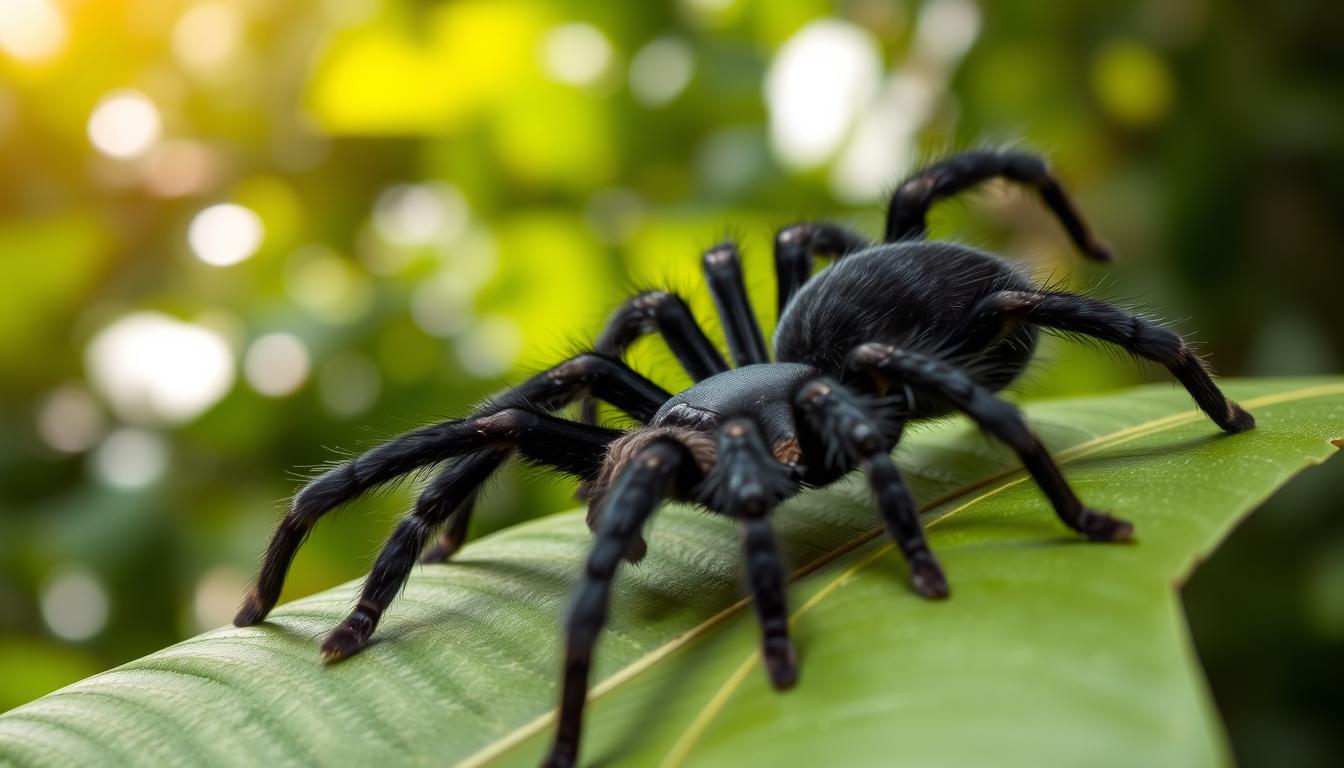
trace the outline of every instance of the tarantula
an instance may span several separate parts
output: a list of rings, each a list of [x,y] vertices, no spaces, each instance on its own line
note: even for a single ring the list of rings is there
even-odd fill
[[[1111,259],[1040,157],[1022,152],[977,150],[931,164],[898,185],[887,209],[885,239],[878,245],[831,223],[800,223],[781,230],[774,241],[779,313],[773,362],[748,300],[737,250],[731,242],[712,247],[703,257],[704,271],[724,327],[733,369],[704,334],[682,298],[665,290],[640,293],[618,307],[592,347],[478,407],[470,416],[412,430],[330,470],[302,488],[270,540],[256,583],[234,620],[237,626],[256,624],[272,610],[295,552],[321,515],[373,488],[428,465],[444,462],[378,556],[357,605],[320,647],[329,662],[361,651],[416,562],[444,561],[462,545],[476,491],[512,453],[577,477],[589,502],[588,522],[596,536],[568,613],[558,729],[545,765],[570,766],[576,761],[594,646],[607,617],[611,585],[620,561],[638,562],[647,552],[641,529],[665,498],[696,502],[739,523],[767,673],[777,690],[793,686],[799,672],[788,629],[784,572],[768,520],[773,507],[806,487],[828,486],[858,467],[867,475],[879,517],[905,557],[915,592],[930,599],[947,598],[948,581],[925,539],[914,502],[890,456],[906,422],[959,410],[1016,452],[1065,525],[1095,541],[1122,541],[1133,536],[1131,523],[1084,506],[1016,408],[996,395],[1030,363],[1041,328],[1099,339],[1166,366],[1214,423],[1230,434],[1253,428],[1253,417],[1223,395],[1198,357],[1173,331],[1093,298],[1038,287],[1019,269],[999,258],[962,245],[923,241],[927,211],[933,203],[996,176],[1033,187],[1084,254],[1101,262]],[[677,395],[666,391],[622,362],[624,352],[640,335],[659,333],[696,384]],[[594,397],[622,410],[640,423],[627,431],[598,426]],[[582,400],[579,422],[558,418],[553,411]],[[813,260],[820,255],[836,261],[813,277]]]

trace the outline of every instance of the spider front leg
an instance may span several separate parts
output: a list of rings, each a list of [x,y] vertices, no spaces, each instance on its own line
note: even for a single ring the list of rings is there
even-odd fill
[[[949,587],[940,564],[928,546],[915,503],[890,457],[894,439],[884,433],[881,421],[858,395],[832,379],[824,378],[806,382],[793,397],[796,425],[808,438],[802,441],[805,462],[825,465],[829,477],[839,477],[855,466],[860,466],[866,474],[885,528],[901,551],[910,568],[912,584],[917,593],[929,599],[943,599],[949,595]]]
[[[889,205],[885,238],[889,242],[922,238],[926,232],[926,217],[932,204],[994,177],[1001,177],[1032,186],[1064,227],[1077,247],[1086,255],[1096,260],[1106,262],[1114,260],[1110,249],[1094,235],[1056,177],[1051,174],[1045,161],[1037,155],[1022,152],[979,150],[959,154],[932,164],[913,175],[899,185]]]
[[[1162,364],[1187,389],[1198,405],[1220,428],[1229,433],[1239,433],[1255,427],[1254,417],[1222,393],[1206,367],[1181,336],[1167,328],[1099,300],[1064,292],[1002,291],[983,299],[973,313],[970,334],[979,339],[991,339],[1001,332],[1005,320],[1018,320],[1066,332],[1088,335],[1119,346],[1137,356]]]
[[[858,346],[850,355],[850,367],[898,385],[906,384],[942,398],[969,416],[983,429],[1004,442],[1018,454],[1029,473],[1047,496],[1060,519],[1071,528],[1094,540],[1105,541],[1127,540],[1132,537],[1133,527],[1131,523],[1085,507],[1070,487],[1046,448],[1029,428],[1017,408],[980,385],[954,366],[933,356],[874,343]]]
[[[552,768],[569,768],[576,763],[582,727],[583,711],[587,696],[594,647],[607,619],[611,586],[618,566],[632,541],[640,535],[645,523],[666,496],[688,491],[695,480],[698,469],[688,450],[681,444],[668,438],[661,438],[646,446],[629,461],[606,498],[584,572],[574,590],[566,625],[566,640],[560,708],[555,739],[543,765]]]
[[[770,362],[765,341],[746,291],[739,252],[733,243],[722,243],[708,250],[703,257],[703,268],[724,329],[730,353],[736,366]]]
[[[586,352],[539,374],[477,410],[473,417],[423,427],[399,436],[333,468],[310,482],[295,496],[289,510],[277,526],[269,542],[254,586],[233,621],[238,626],[248,626],[262,621],[278,601],[287,571],[304,540],[323,515],[376,487],[431,464],[486,449],[471,426],[473,419],[485,418],[513,405],[551,409],[561,407],[585,392],[608,401],[643,422],[650,418],[671,395],[620,361]],[[487,457],[463,457],[458,463],[489,462]]]
[[[796,655],[788,630],[788,613],[785,589],[787,579],[775,542],[768,516],[779,503],[798,491],[790,470],[773,456],[757,424],[749,418],[734,418],[724,423],[718,433],[718,459],[701,484],[698,496],[707,506],[739,521],[747,570],[762,634],[762,654],[767,672],[774,687],[781,690],[794,686],[798,676]]]
[[[340,661],[365,647],[383,612],[401,590],[429,537],[498,467],[510,451],[516,449],[528,459],[586,479],[594,477],[610,443],[623,432],[581,424],[517,408],[512,408],[469,421],[458,441],[478,450],[480,444],[495,448],[480,460],[450,463],[420,494],[413,513],[402,520],[389,538],[365,582],[357,607],[322,643],[322,656],[329,661]]]
[[[774,255],[777,279],[777,313],[782,316],[796,293],[811,277],[813,258],[817,255],[827,255],[838,259],[849,253],[864,250],[872,245],[866,238],[847,229],[825,222],[810,222],[792,225],[779,231],[774,242]]]
[[[661,335],[683,368],[696,382],[729,369],[727,364],[696,321],[686,301],[677,294],[659,290],[640,292],[626,301],[614,311],[599,335],[594,347],[597,352],[619,359],[634,341],[641,336],[655,332]]]
[[[675,293],[658,290],[640,292],[624,302],[612,313],[594,345],[595,352],[621,360],[629,346],[642,336],[652,333],[659,334],[690,377],[697,382],[728,369],[727,363],[696,321],[686,301]],[[596,401],[586,397],[582,402],[581,419],[584,423],[597,423]]]

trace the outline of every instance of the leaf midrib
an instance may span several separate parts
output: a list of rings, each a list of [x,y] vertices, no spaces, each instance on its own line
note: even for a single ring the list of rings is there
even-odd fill
[[[614,690],[747,607],[752,599],[748,596],[736,601],[690,629],[648,652],[594,686],[589,693],[589,703]],[[1205,418],[1199,410],[1190,409],[1096,436],[1054,454],[1057,463],[1062,465],[1095,452]],[[673,745],[662,765],[667,767],[680,765],[735,690],[747,676],[759,658],[759,651],[753,651],[733,672]],[[921,516],[1002,480],[1013,478],[926,522],[926,528],[937,524],[978,503],[1026,480],[1028,474],[1020,467],[1010,467],[945,493],[921,506]],[[514,748],[552,723],[558,713],[554,707],[457,762],[456,768],[479,768]],[[1249,399],[1241,403],[1247,410],[1293,401],[1344,393],[1344,384],[1321,384]],[[788,578],[791,583],[837,560],[877,538],[884,530],[877,526],[796,569]],[[818,592],[790,615],[790,624],[812,609],[856,573],[879,559],[893,548],[888,543],[822,586]]]

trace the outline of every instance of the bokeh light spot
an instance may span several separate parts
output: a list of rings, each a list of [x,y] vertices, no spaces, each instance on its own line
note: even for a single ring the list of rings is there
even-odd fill
[[[870,33],[856,25],[836,20],[822,20],[808,24],[785,43],[770,66],[765,87],[772,144],[779,158],[790,167],[804,169],[818,166],[831,155],[845,138],[856,115],[870,103],[877,91],[881,73],[880,51]]]
[[[191,7],[182,14],[172,31],[171,44],[174,56],[188,69],[204,72],[215,69],[229,62],[238,48],[243,34],[243,18],[235,7],[219,3],[206,3]]]
[[[1120,122],[1136,127],[1143,127],[1155,123],[1167,114],[1175,98],[1175,82],[1166,62],[1151,48],[1136,42],[1119,42],[1108,45],[1099,52],[1092,64],[1092,85],[1098,101],[1105,111]]]
[[[80,566],[68,565],[60,568],[49,575],[41,589],[40,607],[44,621],[52,633],[64,640],[75,642],[87,640],[97,635],[106,625],[110,611],[106,589],[92,572]]]
[[[148,153],[159,139],[161,128],[160,114],[153,102],[143,93],[129,89],[121,89],[105,95],[95,107],[88,120],[87,133],[92,144],[98,151],[110,157],[121,159],[135,158]]]
[[[455,239],[464,232],[469,220],[469,210],[465,199],[460,190],[450,184],[405,184],[392,186],[381,194],[374,206],[373,223],[376,231],[387,242],[397,246],[414,247]]]
[[[980,31],[981,17],[978,7],[970,0],[930,0],[921,7],[915,32],[916,44],[924,55],[943,61],[959,60],[971,47]]]
[[[557,81],[574,85],[584,85],[596,82],[603,77],[611,63],[613,56],[611,45],[602,32],[592,25],[584,23],[571,23],[558,26],[549,31],[542,42],[542,58],[546,72]]]
[[[40,406],[36,415],[37,429],[40,436],[48,446],[64,453],[80,453],[91,447],[103,434],[105,427],[105,418],[99,405],[87,390],[76,384],[66,384],[50,392]]]
[[[248,584],[248,577],[238,569],[228,566],[217,566],[207,571],[196,584],[192,602],[192,611],[197,629],[206,630],[230,623],[236,609],[239,596],[245,592]]]
[[[120,319],[97,334],[86,351],[86,365],[92,385],[108,400],[119,417],[133,422],[160,421],[179,423],[189,421],[212,406],[228,392],[234,381],[234,356],[223,337],[215,331],[155,312],[137,312]]]
[[[694,57],[691,48],[685,41],[675,38],[660,38],[645,45],[632,58],[629,70],[629,78],[631,91],[637,100],[649,107],[660,107],[670,102],[680,94],[690,82],[694,68]]]
[[[106,437],[91,456],[91,468],[98,480],[109,487],[125,490],[136,490],[152,485],[163,476],[169,464],[169,448],[159,435],[146,430],[126,427],[116,430]]]
[[[308,349],[299,338],[289,333],[277,332],[260,336],[249,346],[244,359],[244,375],[249,384],[260,394],[270,397],[283,397],[293,393],[303,385],[309,374],[311,363]]]
[[[264,228],[260,217],[253,211],[243,206],[231,203],[225,203],[208,207],[198,213],[191,221],[188,231],[188,242],[194,254],[202,261],[213,266],[227,266],[239,263],[254,255],[261,245],[264,238]]]
[[[180,197],[207,191],[218,177],[219,163],[213,151],[206,145],[199,142],[181,139],[174,139],[163,142],[151,154],[144,172],[144,182],[151,192],[163,197]]]
[[[67,37],[66,22],[59,9],[51,0],[2,0],[0,4],[0,48],[15,58],[32,63],[40,63],[51,59],[63,50]]]

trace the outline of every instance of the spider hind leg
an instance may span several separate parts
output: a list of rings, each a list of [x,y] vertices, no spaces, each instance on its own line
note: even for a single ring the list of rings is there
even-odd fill
[[[973,312],[971,320],[972,333],[982,335],[995,332],[1008,320],[1015,320],[1062,332],[1086,335],[1119,346],[1134,355],[1163,365],[1186,388],[1201,410],[1224,431],[1233,434],[1249,430],[1255,426],[1254,417],[1223,394],[1204,364],[1182,337],[1168,328],[1102,301],[1085,296],[1057,291],[1001,291],[984,298]]]
[[[1000,177],[1033,187],[1067,232],[1079,250],[1094,260],[1108,262],[1114,260],[1110,248],[1095,236],[1057,178],[1051,173],[1045,161],[1036,154],[1013,151],[975,150],[952,156],[932,164],[903,181],[892,196],[887,215],[886,242],[923,238],[926,232],[928,210],[936,201],[955,195],[990,178]]]
[[[1050,501],[1058,517],[1069,527],[1096,541],[1122,541],[1132,538],[1133,525],[1126,521],[1086,507],[1074,492],[1046,448],[1029,428],[1017,408],[988,390],[955,366],[935,356],[876,343],[858,346],[850,355],[850,367],[898,384],[903,383],[940,397],[967,415],[987,432],[1004,442],[1017,453],[1028,471]]]

